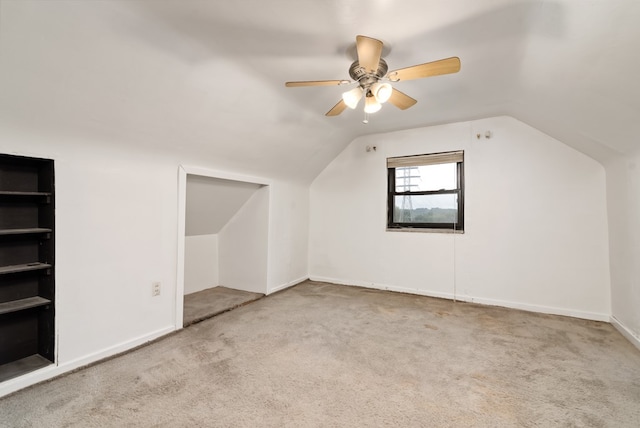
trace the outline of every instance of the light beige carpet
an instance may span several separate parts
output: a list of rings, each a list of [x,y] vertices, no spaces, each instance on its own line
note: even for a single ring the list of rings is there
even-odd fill
[[[265,294],[237,290],[221,286],[218,286],[197,292],[185,295],[184,300],[183,323],[185,327],[189,325],[212,317],[219,314],[261,298]]]
[[[0,400],[0,425],[13,427],[342,427],[640,427],[640,352],[608,324],[352,287],[307,282],[202,322],[141,349]]]

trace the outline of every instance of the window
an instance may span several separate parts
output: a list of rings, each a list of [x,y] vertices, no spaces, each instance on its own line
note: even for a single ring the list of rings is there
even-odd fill
[[[451,152],[391,158],[387,158],[388,178],[388,205],[387,226],[389,230],[400,229],[432,229],[464,231],[464,170],[463,165],[464,151]]]

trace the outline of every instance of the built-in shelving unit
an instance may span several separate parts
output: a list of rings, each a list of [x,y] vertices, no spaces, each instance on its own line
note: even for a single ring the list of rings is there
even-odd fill
[[[55,276],[54,243],[55,215],[54,199],[54,169],[52,160],[0,154],[0,382],[54,363]]]

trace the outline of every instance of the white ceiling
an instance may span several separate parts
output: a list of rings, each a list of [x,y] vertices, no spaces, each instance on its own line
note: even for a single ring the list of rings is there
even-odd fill
[[[625,153],[637,148],[635,122],[640,116],[640,0],[583,1],[579,0],[269,0],[203,1],[199,0],[53,1],[0,1],[0,126],[24,128],[75,137],[83,141],[103,141],[171,153],[182,162],[214,161],[217,168],[265,176],[311,181],[353,138],[362,135],[498,115],[511,115],[604,162],[612,153]],[[385,58],[391,70],[452,56],[461,57],[462,69],[456,74],[398,83],[396,87],[419,101],[406,112],[387,104],[364,125],[361,111],[347,111],[335,119],[323,116],[340,98],[341,87],[284,88],[285,80],[347,79],[354,41],[358,33],[383,40],[389,51]]]

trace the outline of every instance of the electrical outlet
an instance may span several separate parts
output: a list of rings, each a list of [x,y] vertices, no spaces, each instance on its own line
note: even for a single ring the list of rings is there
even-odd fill
[[[153,283],[152,284],[152,297],[160,296],[161,292],[161,283],[159,282],[155,282]]]

